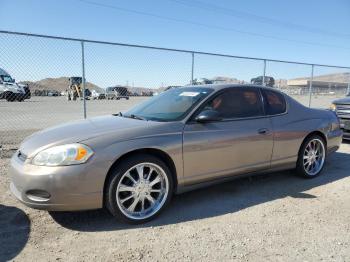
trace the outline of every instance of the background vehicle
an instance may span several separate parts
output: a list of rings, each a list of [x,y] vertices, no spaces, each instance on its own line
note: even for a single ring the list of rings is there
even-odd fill
[[[335,100],[331,106],[331,110],[335,111],[340,121],[340,125],[343,130],[343,138],[349,140],[350,138],[350,96],[349,94],[344,98]]]
[[[23,87],[15,83],[15,79],[11,79],[13,78],[4,70],[0,68],[0,99],[5,99],[10,102],[15,101],[23,101],[26,97],[26,92]]]
[[[327,155],[339,148],[342,136],[338,119],[334,112],[309,108],[303,106],[287,95],[270,88],[248,85],[203,85],[172,89],[152,98],[124,113],[88,119],[54,127],[35,134],[25,140],[11,160],[10,174],[12,179],[11,189],[14,195],[25,204],[35,208],[59,211],[93,209],[107,207],[114,216],[130,223],[140,223],[148,221],[158,215],[170,201],[172,195],[210,184],[224,181],[242,176],[289,169],[296,169],[296,173],[305,178],[314,178],[320,174],[324,166]]]
[[[91,98],[95,100],[99,100],[107,98],[105,97],[107,96],[103,93],[100,93],[95,90],[92,90],[91,93]]]
[[[83,92],[82,81],[82,77],[70,77],[69,80],[69,86],[67,90],[67,99],[68,101],[75,100],[73,101],[77,100],[77,98],[83,99]],[[91,91],[89,89],[85,88],[85,99],[89,99],[91,95]]]
[[[83,97],[82,90],[82,77],[70,77],[69,80],[70,82],[67,91],[67,99],[68,101],[72,100],[76,100],[77,98],[81,98]]]
[[[23,88],[25,92],[24,99],[30,99],[31,97],[31,92],[28,84],[16,84],[19,86]]]
[[[272,87],[273,87],[275,83],[275,79],[273,77],[269,76],[264,76],[266,77],[261,76],[257,76],[259,77],[253,78],[251,79],[251,83],[257,85],[263,85],[263,79],[264,77],[265,86]]]
[[[118,100],[123,98],[127,100],[129,99],[129,92],[127,88],[122,86],[116,86],[112,87],[107,87],[106,90],[106,99],[111,100]]]
[[[205,78],[201,78],[197,79],[194,79],[192,85],[202,85],[213,84],[213,80],[212,80]]]
[[[162,92],[167,91],[171,89],[178,88],[181,86],[167,86],[164,90],[164,91]]]
[[[47,92],[47,96],[53,96],[54,97],[61,96],[60,92],[56,90],[52,90]]]

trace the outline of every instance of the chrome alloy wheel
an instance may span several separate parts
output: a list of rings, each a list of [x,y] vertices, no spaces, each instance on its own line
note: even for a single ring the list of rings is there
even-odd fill
[[[305,150],[303,156],[303,164],[305,172],[310,176],[313,176],[319,173],[322,168],[324,164],[325,158],[325,149],[324,144],[320,139],[316,138],[310,141],[305,148]]]
[[[159,166],[153,163],[139,163],[128,170],[123,174],[117,186],[116,195],[117,204],[122,213],[129,218],[134,220],[145,219],[153,215],[159,211],[166,201],[169,191],[169,182],[165,171]]]

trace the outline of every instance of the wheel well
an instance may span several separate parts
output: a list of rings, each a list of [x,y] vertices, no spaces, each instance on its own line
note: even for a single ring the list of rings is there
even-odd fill
[[[326,137],[322,132],[318,131],[314,131],[310,133],[304,138],[304,139],[300,146],[299,152],[301,150],[302,146],[308,138],[314,135],[318,135],[319,136],[324,140],[326,149],[327,149],[327,139]]]
[[[15,94],[11,91],[5,91],[3,94],[4,97],[8,97],[6,96],[11,95]]]
[[[158,149],[150,148],[145,148],[143,149],[139,149],[132,151],[129,152],[125,154],[120,157],[113,163],[108,172],[104,182],[104,195],[105,195],[107,183],[110,178],[112,174],[113,169],[117,166],[125,159],[138,154],[145,154],[152,155],[159,158],[160,159],[167,165],[170,170],[174,183],[174,191],[176,191],[177,183],[178,183],[177,178],[177,174],[175,165],[173,161],[169,155],[163,151]]]

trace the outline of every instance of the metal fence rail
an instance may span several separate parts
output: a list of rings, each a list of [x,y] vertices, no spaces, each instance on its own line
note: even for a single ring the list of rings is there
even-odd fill
[[[143,45],[131,44],[115,42],[111,42],[85,39],[73,38],[54,36],[28,33],[9,31],[0,30],[0,33],[4,34],[17,35],[36,37],[51,39],[73,41],[100,44],[121,46],[132,47],[140,48],[151,49],[166,51],[178,52],[194,54],[208,55],[225,57],[234,58],[244,59],[265,61],[274,62],[288,63],[293,64],[316,66],[325,67],[330,67],[344,69],[350,69],[350,66],[343,66],[323,64],[312,63],[298,62],[294,61],[280,60],[264,58],[241,56],[217,53],[205,52],[190,50],[179,49],[171,48],[167,48],[151,46]]]
[[[326,108],[335,98],[343,96],[350,91],[350,66],[343,66],[280,60],[187,50],[84,39],[62,37],[0,30],[0,68],[5,69],[9,74],[21,78],[15,82],[30,86],[32,98],[21,103],[5,101],[0,85],[0,125],[0,145],[16,146],[27,135],[52,125],[83,118],[125,110],[147,98],[143,97],[164,90],[166,86],[196,84],[199,78],[211,78],[217,75],[216,82],[245,83],[258,76],[262,85],[268,84],[269,77],[274,76],[274,87],[286,92],[305,105]],[[81,88],[78,101],[74,102],[56,96],[62,95],[55,88],[66,84],[70,76],[81,77]],[[98,88],[106,93],[98,94],[96,102],[85,98],[93,96],[87,92]],[[69,99],[69,88],[63,92]],[[112,93],[108,93],[108,86],[112,86]],[[324,77],[331,74],[328,79]],[[338,73],[338,78],[333,77]],[[160,84],[154,79],[159,79]],[[126,80],[126,84],[120,83]],[[102,101],[98,101],[101,95]]]

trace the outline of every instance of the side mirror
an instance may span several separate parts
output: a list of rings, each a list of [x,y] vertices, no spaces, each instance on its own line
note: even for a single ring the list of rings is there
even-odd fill
[[[15,79],[12,79],[12,83],[15,83]]]
[[[196,116],[195,121],[200,123],[204,123],[217,121],[221,121],[222,119],[217,111],[213,110],[205,110],[200,113],[200,114]]]

